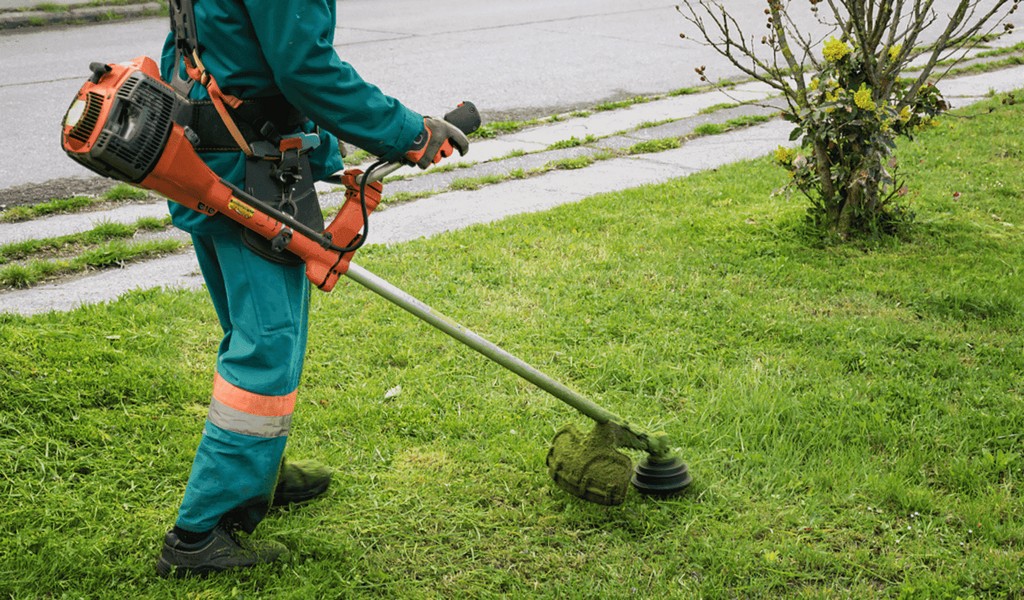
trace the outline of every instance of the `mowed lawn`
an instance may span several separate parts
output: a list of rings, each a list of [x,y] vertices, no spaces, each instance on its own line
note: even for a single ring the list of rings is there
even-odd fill
[[[669,433],[695,479],[687,494],[659,502],[633,493],[619,508],[590,505],[563,493],[549,480],[543,463],[551,435],[565,422],[588,423],[563,404],[349,281],[328,295],[314,292],[311,342],[288,452],[332,465],[336,478],[325,499],[268,517],[256,534],[289,545],[292,557],[281,564],[201,580],[163,581],[153,572],[163,533],[172,525],[202,428],[221,331],[204,292],[133,292],[116,303],[37,317],[0,316],[0,596],[16,598],[476,598],[1021,597],[1024,592],[1024,343],[1024,107],[995,100],[952,114],[899,150],[917,222],[899,241],[826,245],[804,230],[804,200],[777,193],[787,176],[767,158],[412,243],[362,250],[357,262],[637,424]]]

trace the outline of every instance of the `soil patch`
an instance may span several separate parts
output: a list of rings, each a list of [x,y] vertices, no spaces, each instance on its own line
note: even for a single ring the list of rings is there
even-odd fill
[[[115,186],[117,182],[109,179],[98,177],[90,178],[67,178],[57,179],[41,183],[26,184],[0,190],[0,211],[17,206],[28,206],[50,201],[56,199],[70,198],[76,196],[100,196]]]

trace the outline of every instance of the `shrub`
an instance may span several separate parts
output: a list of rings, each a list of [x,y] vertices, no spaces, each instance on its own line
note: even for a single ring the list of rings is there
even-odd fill
[[[782,115],[796,125],[790,139],[801,141],[798,149],[780,148],[775,159],[792,174],[791,186],[809,199],[808,219],[817,227],[840,238],[890,231],[909,216],[897,201],[907,190],[898,178],[898,166],[892,154],[898,137],[910,138],[948,106],[934,83],[941,75],[935,68],[946,58],[963,59],[964,53],[1001,27],[1004,34],[1013,28],[1005,19],[1018,8],[1020,0],[955,0],[948,15],[940,16],[933,0],[803,0],[799,9],[789,0],[765,0],[767,32],[757,45],[718,0],[684,0],[677,10],[699,32],[696,39],[725,57],[735,68],[777,90],[788,104]],[[797,10],[810,10],[816,28],[798,27]],[[911,62],[920,59],[923,68],[910,80],[901,76]],[[931,44],[923,44],[925,32],[935,30],[939,33]],[[705,66],[695,68],[703,82],[708,80]]]

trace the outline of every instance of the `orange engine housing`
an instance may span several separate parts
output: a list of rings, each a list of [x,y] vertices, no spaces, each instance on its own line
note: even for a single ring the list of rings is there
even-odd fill
[[[324,232],[315,231],[223,180],[200,159],[190,138],[194,135],[182,124],[188,122],[190,104],[161,79],[156,63],[148,57],[140,57],[123,64],[92,63],[93,76],[82,86],[65,115],[62,134],[62,146],[69,156],[94,172],[159,193],[170,200],[207,215],[222,214],[265,238],[279,242],[277,246],[298,256],[305,262],[307,278],[321,290],[330,291],[345,272],[354,252],[343,250],[359,240],[363,226],[363,201],[354,181],[359,171],[348,171],[343,179],[349,191],[342,209]],[[365,207],[368,215],[380,201],[381,183],[376,182],[365,185]]]

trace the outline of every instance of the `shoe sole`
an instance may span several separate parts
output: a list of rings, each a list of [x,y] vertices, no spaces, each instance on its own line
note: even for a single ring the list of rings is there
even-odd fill
[[[175,578],[180,579],[188,577],[194,577],[201,578],[219,570],[217,568],[205,567],[190,568],[173,565],[165,560],[162,556],[157,561],[156,570],[158,575],[164,578]]]

